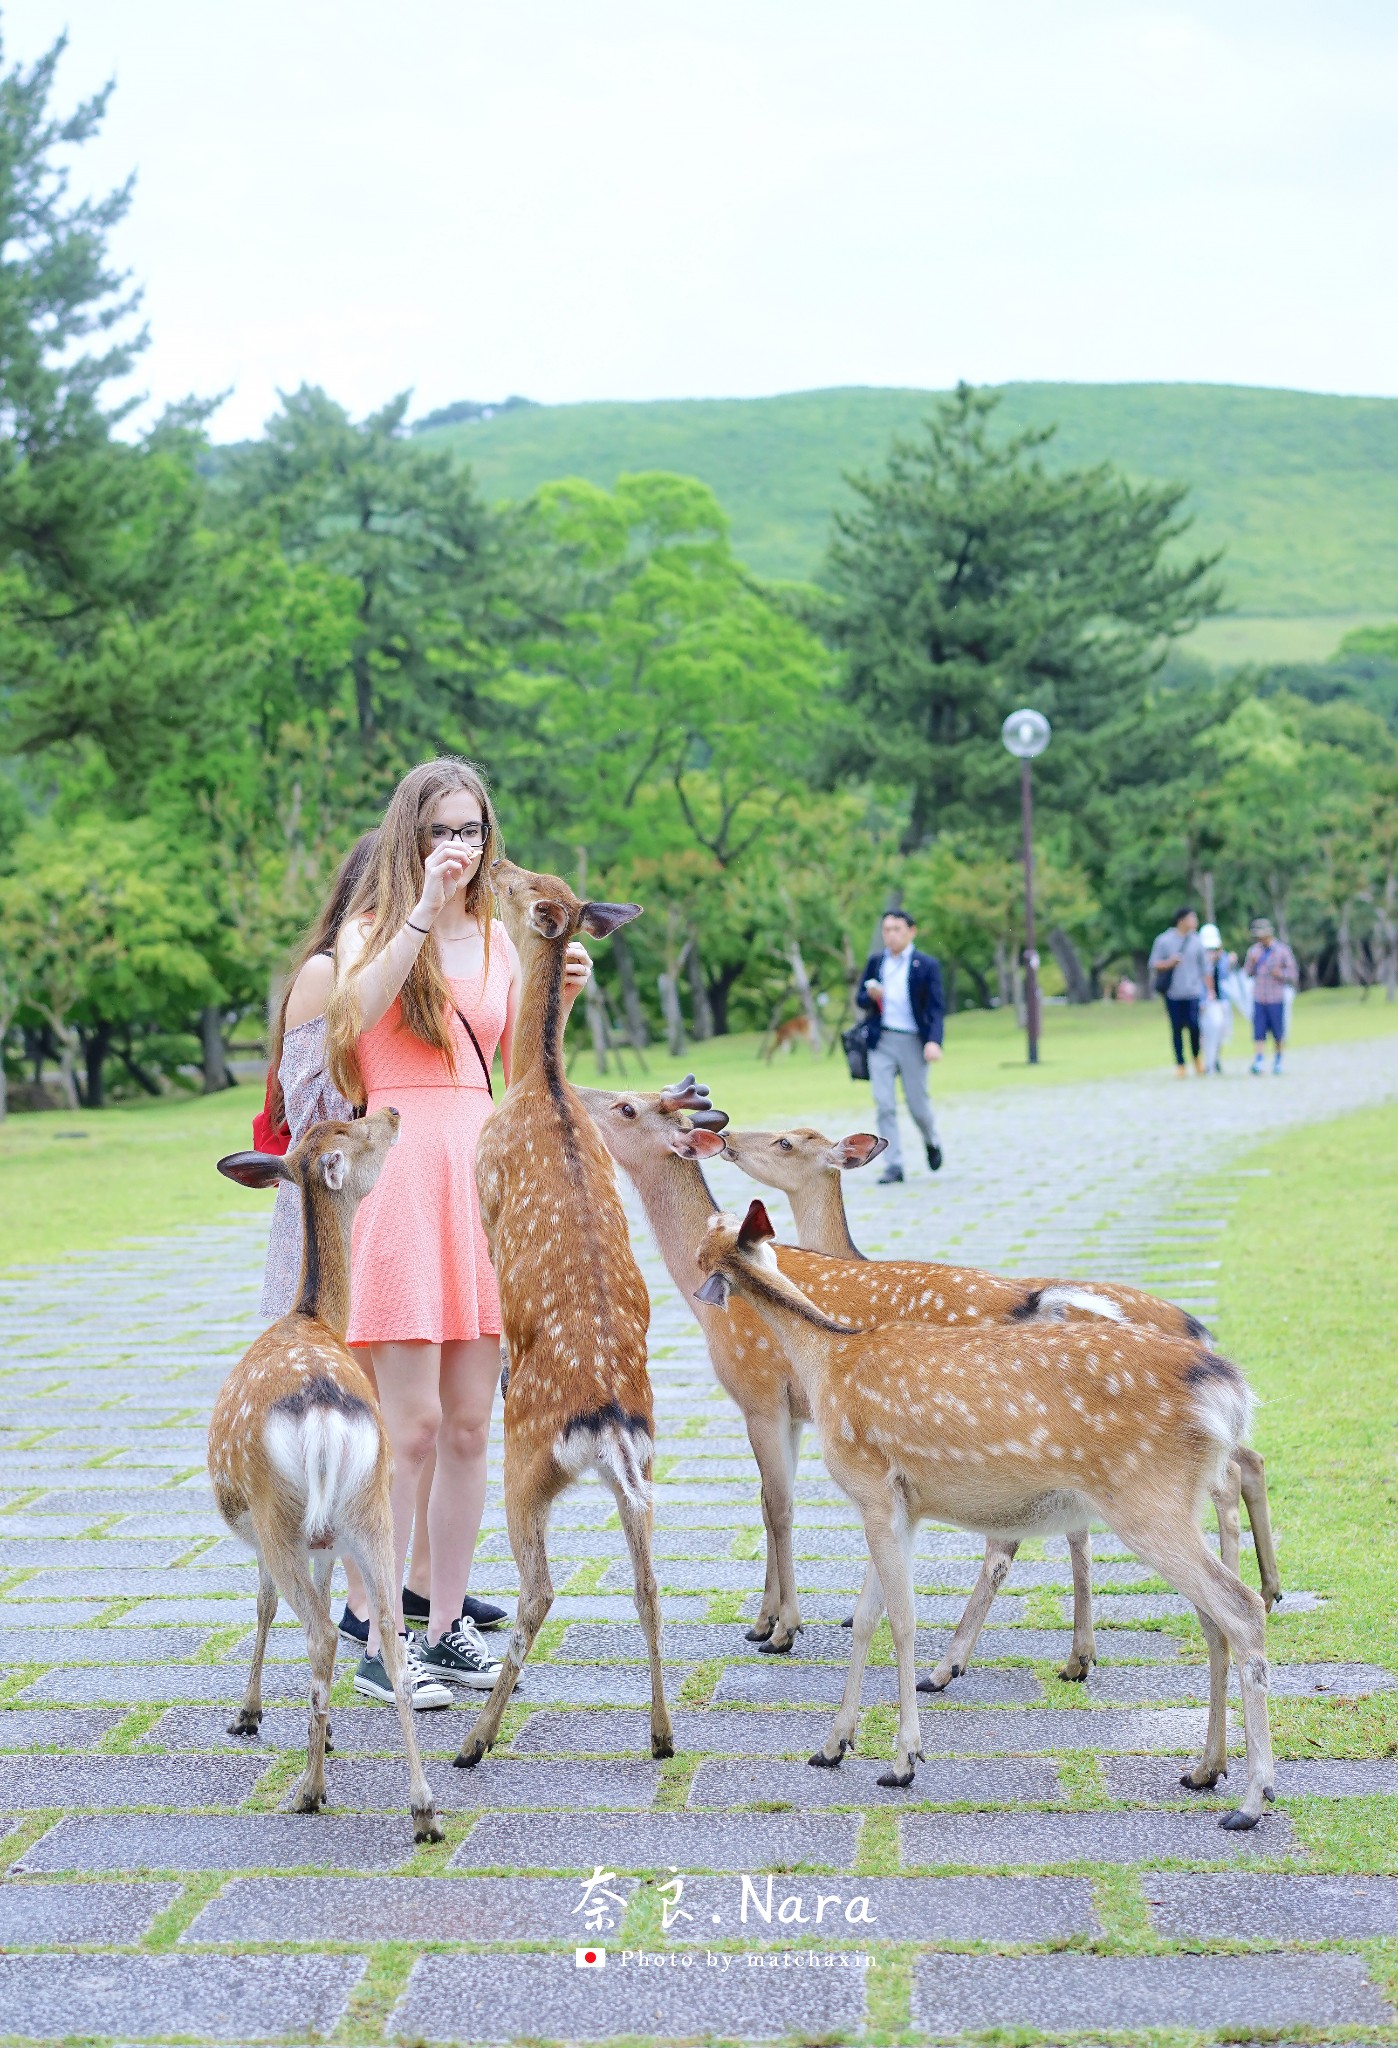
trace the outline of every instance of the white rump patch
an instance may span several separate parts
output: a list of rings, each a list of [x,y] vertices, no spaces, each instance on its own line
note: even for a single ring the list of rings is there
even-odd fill
[[[609,1420],[596,1428],[578,1428],[556,1438],[552,1452],[557,1462],[575,1481],[594,1469],[605,1480],[620,1490],[634,1507],[641,1509],[651,1506],[653,1491],[642,1467],[653,1457],[653,1441],[645,1431],[633,1432]]]
[[[1064,1285],[1043,1289],[1035,1314],[1025,1320],[1032,1322],[1050,1321],[1063,1322],[1065,1310],[1071,1308],[1120,1324],[1125,1323],[1126,1318],[1120,1306],[1108,1297],[1096,1294],[1084,1287]]]
[[[379,1446],[379,1425],[372,1414],[348,1416],[333,1408],[313,1407],[300,1419],[275,1410],[268,1415],[264,1429],[264,1444],[269,1460],[292,1494],[303,1501],[302,1529],[308,1545],[320,1543],[341,1526],[348,1505],[375,1467]]]

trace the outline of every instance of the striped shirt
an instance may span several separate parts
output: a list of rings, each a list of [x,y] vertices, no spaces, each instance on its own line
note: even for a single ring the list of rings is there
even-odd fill
[[[1270,1003],[1283,1001],[1288,987],[1296,988],[1299,978],[1296,960],[1289,946],[1284,941],[1271,940],[1253,945],[1246,957],[1244,972],[1254,977],[1253,996],[1255,1002]]]

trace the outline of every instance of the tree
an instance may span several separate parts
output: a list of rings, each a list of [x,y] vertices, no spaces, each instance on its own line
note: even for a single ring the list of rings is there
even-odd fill
[[[1185,534],[1184,486],[1132,485],[1108,466],[1052,474],[1039,457],[1053,432],[1036,430],[996,443],[989,428],[999,398],[962,386],[930,417],[922,442],[895,441],[884,475],[851,478],[857,504],[836,517],[826,576],[836,598],[830,629],[844,659],[844,696],[854,715],[840,728],[839,769],[872,774],[907,791],[909,850],[941,831],[983,825],[987,812],[1011,820],[1014,794],[998,756],[998,726],[1016,704],[1030,699],[1055,722],[1055,746],[1040,770],[1043,801],[1070,806],[1100,779],[1114,739],[1126,734],[1171,641],[1217,607],[1212,558],[1179,559],[1173,545]]]

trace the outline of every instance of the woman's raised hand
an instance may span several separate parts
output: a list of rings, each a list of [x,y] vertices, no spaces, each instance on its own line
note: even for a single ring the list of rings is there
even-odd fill
[[[425,860],[423,882],[412,921],[422,925],[431,925],[445,906],[469,881],[480,860],[479,853],[466,853],[457,842],[448,842],[433,849]]]
[[[571,1003],[586,985],[593,972],[593,962],[585,946],[580,941],[572,940],[566,948],[563,987],[565,1000]]]

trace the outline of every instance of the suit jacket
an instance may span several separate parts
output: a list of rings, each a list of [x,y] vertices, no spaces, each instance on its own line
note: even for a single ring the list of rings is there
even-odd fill
[[[945,1012],[940,964],[936,958],[914,949],[909,966],[909,1000],[922,1044],[942,1043]],[[867,1014],[867,1040],[870,1048],[876,1047],[882,1028],[881,1006],[867,993],[864,983],[878,980],[885,952],[881,949],[870,955],[861,977],[857,1001],[859,1008]]]

